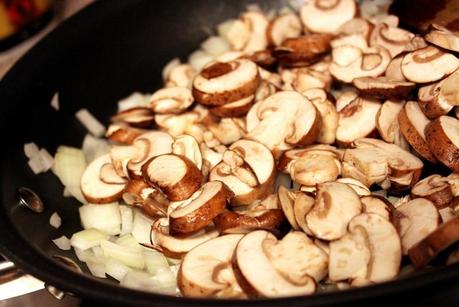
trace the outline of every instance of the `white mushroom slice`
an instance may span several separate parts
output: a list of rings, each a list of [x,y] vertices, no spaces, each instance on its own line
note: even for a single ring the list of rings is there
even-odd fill
[[[216,216],[223,212],[233,195],[233,194],[224,183],[217,181],[213,181],[206,183],[187,200],[173,210],[169,216],[169,230],[171,234],[188,234],[202,229],[209,225]]]
[[[425,40],[435,45],[448,50],[459,52],[459,36],[457,32],[450,31],[450,30],[437,24],[432,24],[430,30],[425,36]]]
[[[209,120],[210,116],[208,109],[200,105],[196,105],[191,111],[180,114],[156,114],[155,119],[156,123],[161,129],[166,131],[173,136],[176,136],[184,134],[189,134],[195,137],[199,143],[202,141],[202,132],[198,133],[194,130],[201,124]]]
[[[458,137],[459,133],[459,120],[449,116],[442,116],[432,121],[426,128],[425,133],[427,142],[432,152],[438,160],[455,172],[459,172],[459,141]]]
[[[362,213],[374,213],[379,215],[385,218],[389,221],[393,220],[392,219],[392,214],[395,209],[391,203],[387,199],[379,195],[374,194],[361,197],[362,207]]]
[[[376,25],[372,32],[370,40],[371,45],[379,45],[385,47],[389,51],[392,58],[403,52],[405,47],[411,40],[414,36],[414,34],[408,31],[401,29],[397,27],[391,27],[385,23],[381,23]]]
[[[409,249],[408,254],[410,258],[414,265],[418,268],[424,267],[426,265],[432,260],[441,252],[459,240],[459,217],[456,216],[440,226],[426,237]]]
[[[353,178],[349,178],[343,177],[345,178],[340,178],[335,181],[337,182],[346,184],[350,187],[360,196],[366,196],[371,194],[371,192],[369,188],[364,184],[358,180]]]
[[[255,140],[265,145],[276,153],[287,149],[293,145],[307,145],[313,143],[316,139],[320,131],[321,123],[321,118],[319,113],[312,103],[305,97],[297,92],[289,91],[282,91],[276,93],[264,100],[256,103],[251,109],[247,115],[247,138]]]
[[[193,136],[187,135],[181,135],[177,136],[172,144],[172,153],[179,155],[183,155],[193,162],[201,171],[203,160],[199,144]]]
[[[279,89],[273,83],[266,81],[262,81],[259,86],[255,93],[255,102],[261,101],[267,98],[278,91]]]
[[[438,209],[448,207],[453,198],[453,196],[450,184],[448,182],[448,178],[440,176],[435,174],[427,177],[419,181],[411,190],[411,196],[414,198],[424,198],[429,200],[433,202]]]
[[[269,43],[275,46],[279,46],[284,40],[288,38],[292,38],[300,36],[302,30],[302,26],[300,18],[296,14],[292,13],[286,13],[272,19],[269,24],[267,28],[267,37]]]
[[[269,21],[266,17],[262,12],[253,10],[244,13],[241,17],[241,19],[246,25],[250,30],[250,35],[242,51],[249,52],[254,52],[264,50],[268,47],[267,34],[266,36]]]
[[[330,73],[337,79],[343,82],[350,83],[353,79],[361,77],[376,77],[382,75],[385,71],[391,59],[389,52],[384,47],[376,46],[363,50],[357,47],[346,45],[332,49],[332,56],[333,60],[330,66]]]
[[[368,41],[368,40],[364,35],[360,34],[349,34],[351,35],[347,35],[339,37],[334,39],[331,43],[332,48],[337,48],[343,46],[351,46],[356,47],[360,49],[365,50],[369,48]]]
[[[312,102],[319,112],[321,116],[322,120],[322,125],[318,136],[316,142],[323,144],[333,144],[335,141],[336,133],[337,127],[338,129],[339,115],[335,106],[329,97],[330,97],[324,89],[313,88],[302,92],[302,94]]]
[[[217,123],[213,123],[208,125],[207,127],[216,139],[224,145],[228,145],[233,143],[244,137],[246,133],[245,122],[243,119],[235,118],[223,118]]]
[[[302,68],[296,68],[290,69],[282,68],[280,75],[284,83],[282,88],[285,90],[295,90],[299,92],[303,92],[308,90],[313,89],[319,88],[329,90],[333,81],[331,76],[327,71],[323,72],[304,67]]]
[[[118,175],[112,163],[108,163],[101,166],[99,176],[101,181],[108,184],[122,184],[127,182],[126,178],[123,177]]]
[[[437,81],[452,73],[459,68],[459,60],[453,55],[445,52],[433,46],[430,46],[411,52],[405,55],[402,61],[401,67],[403,75],[410,81],[418,83],[425,83]]]
[[[88,165],[81,178],[81,191],[86,200],[90,203],[102,204],[114,202],[121,198],[123,192],[126,185],[125,183],[107,183],[101,180],[100,174],[104,165],[111,164],[111,159],[109,154],[105,154],[94,160]]]
[[[371,100],[366,98],[358,97],[339,111],[339,118],[338,127],[336,133],[336,141],[342,144],[348,144],[357,139],[371,135],[376,130],[376,116],[381,106],[380,102],[376,100]]]
[[[299,193],[294,191],[290,191],[290,190],[283,186],[280,186],[278,190],[278,196],[281,207],[285,216],[290,224],[294,230],[296,230],[300,229],[299,225],[296,219],[296,217],[294,211],[294,206],[296,198]]]
[[[184,156],[182,156],[171,154],[164,154],[152,158],[145,163],[142,167],[142,173],[144,178],[148,183],[157,188],[167,195],[168,199],[172,201],[178,201],[185,200],[192,196],[201,186],[204,177],[194,163]]]
[[[306,193],[298,192],[297,191],[293,209],[295,219],[300,229],[308,235],[312,236],[313,234],[309,227],[307,223],[306,217],[313,207],[315,202],[314,198]]]
[[[258,199],[263,198],[271,192],[274,183],[275,167],[274,159],[268,148],[257,142],[249,140],[239,140],[232,144],[229,148],[223,155],[223,161],[213,168],[209,177],[210,181],[218,180],[224,182],[235,194],[232,203],[234,205],[240,205],[249,204]]]
[[[291,176],[292,180],[300,184],[308,186],[314,186],[314,185],[326,182],[335,181],[341,173],[341,164],[339,160],[332,155],[317,154],[311,153],[296,160],[289,164],[288,170]]]
[[[342,155],[342,151],[333,146],[324,144],[318,144],[314,145],[310,145],[304,148],[300,149],[292,149],[285,152],[283,154],[279,159],[277,167],[281,172],[288,173],[288,169],[291,163],[299,158],[306,157],[311,154],[315,154],[328,155],[336,158],[341,159]]]
[[[357,6],[354,0],[315,0],[309,1],[300,10],[302,22],[309,31],[321,33],[329,33],[333,34],[339,31],[339,28],[347,22],[354,18],[357,13]]]
[[[352,102],[358,97],[358,94],[354,91],[345,91],[341,93],[337,98],[335,106],[336,106],[336,109],[339,113],[345,107]]]
[[[257,65],[252,61],[244,59],[239,59],[229,62],[214,62],[207,65],[193,81],[193,98],[199,103],[209,105],[220,105],[239,100],[248,96],[254,94],[260,82],[260,78]]]
[[[274,262],[270,257],[268,248],[272,250],[278,241],[271,233],[262,230],[258,230],[245,235],[238,243],[233,260],[233,268],[235,269],[236,277],[242,289],[251,297],[281,297],[297,295],[305,295],[314,294],[316,287],[315,279],[306,274],[294,276],[294,274],[303,270],[304,261],[297,263],[291,262],[290,266],[294,266],[293,274],[284,274],[275,267]],[[308,249],[303,249],[306,254]]]
[[[408,101],[404,106],[398,115],[398,119],[400,130],[405,138],[416,151],[419,154],[424,158],[433,163],[436,163],[437,161],[430,149],[428,144],[426,140],[425,130],[426,126],[431,122],[425,115],[422,111],[417,102],[413,101]]]
[[[402,133],[401,133],[399,124],[398,120],[398,116],[404,105],[404,103],[400,101],[386,100],[382,105],[379,111],[376,116],[376,127],[382,139],[387,142],[397,145],[403,149],[407,150],[409,146]]]
[[[194,248],[185,255],[181,264],[177,279],[178,286],[182,294],[186,297],[217,298],[221,297],[244,298],[245,295],[236,280],[232,267],[232,257],[238,243],[243,236],[239,234],[231,234],[212,239]]]
[[[450,207],[445,207],[447,208],[440,209],[438,210],[442,221],[442,223],[447,223],[447,222],[455,217],[456,217],[456,215]]]
[[[403,60],[404,54],[400,54],[399,56],[393,58],[390,62],[387,67],[384,75],[389,78],[395,80],[406,81],[406,79],[402,72],[401,65]]]
[[[361,212],[361,202],[359,197],[355,191],[346,184],[331,182],[317,185],[317,192],[314,206],[308,214],[306,218],[307,224],[314,236],[320,239],[327,240],[335,240],[345,235],[347,226],[350,220]]]
[[[457,85],[459,81],[459,71],[457,71],[452,74],[443,80],[440,85],[440,91],[439,95],[450,105],[455,106],[459,106],[459,90],[457,86]]]
[[[180,59],[176,57],[171,60],[163,67],[162,74],[163,81],[166,82],[169,77],[172,70],[180,65],[181,63]]]
[[[216,106],[209,109],[212,114],[221,117],[240,117],[245,115],[250,109],[254,102],[255,95],[251,95],[236,101],[225,104],[221,106]]]
[[[170,258],[179,259],[195,247],[203,243],[219,236],[218,232],[215,228],[209,227],[188,236],[174,237],[169,234],[168,219],[166,218],[160,218],[155,221],[152,227],[151,235],[152,247],[162,252],[166,256]]]
[[[401,99],[406,98],[415,87],[416,84],[412,82],[396,80],[385,77],[362,77],[360,78],[355,78],[352,83],[362,95],[373,97],[381,99],[389,99],[387,98]]]
[[[137,150],[137,154],[128,161],[126,165],[128,174],[130,178],[135,178],[137,179],[142,178],[142,173],[141,168],[144,163],[150,158],[164,154],[170,153],[172,150],[172,146],[173,138],[167,133],[159,131],[151,131],[141,135],[134,140],[132,146]],[[112,152],[112,160],[115,162],[114,156]],[[115,164],[116,168],[118,166]]]
[[[367,277],[371,260],[371,249],[368,235],[363,227],[354,227],[351,232],[346,233],[344,236],[337,240],[330,242],[329,247],[329,279],[334,282],[344,280],[364,279]]]
[[[455,173],[452,173],[446,177],[447,179],[447,181],[451,188],[452,194],[454,197],[459,196],[459,174]]]
[[[106,138],[116,143],[122,143],[120,144],[131,145],[135,138],[136,138],[147,131],[142,129],[135,128],[123,123],[118,123],[116,124],[111,124],[108,128],[106,134]]]
[[[154,122],[154,114],[148,108],[140,107],[135,107],[122,111],[111,117],[111,121],[115,123],[123,123],[133,127],[142,128],[146,128],[151,127]]]
[[[189,88],[194,77],[196,73],[192,66],[188,64],[181,64],[173,67],[169,70],[167,77],[163,80],[165,80],[165,87],[178,87]]]
[[[182,87],[167,87],[157,91],[151,96],[149,105],[152,110],[156,113],[163,114],[167,114],[171,113],[176,114],[181,113],[191,106],[194,100],[190,89]]]
[[[240,19],[230,19],[218,25],[217,29],[220,36],[224,38],[230,43],[231,49],[236,50],[242,50],[247,44],[250,38],[251,33],[250,24],[246,23]]]
[[[144,180],[130,180],[127,184],[123,193],[122,197],[126,204],[143,208],[144,213],[154,218],[160,217],[164,217],[167,215],[167,211],[169,204],[169,202],[164,194],[148,185]]]
[[[441,221],[441,218],[437,209],[431,201],[423,198],[416,198],[396,208],[394,216],[394,223],[399,233],[401,239],[403,255],[407,255],[409,249],[423,239],[438,227]]]
[[[430,119],[434,119],[440,116],[448,114],[452,110],[454,106],[448,103],[448,100],[446,100],[442,93],[442,90],[444,82],[439,82],[420,87],[418,93],[418,102],[419,106],[425,115]]]
[[[282,66],[291,67],[299,67],[308,66],[322,59],[327,52],[331,49],[330,43],[333,37],[328,34],[311,34],[295,38],[289,38],[283,41],[282,45],[278,47],[274,50],[274,54],[278,59]]]
[[[372,23],[367,20],[363,18],[353,18],[342,25],[338,30],[338,34],[343,35],[361,34],[368,42],[370,38],[370,35],[374,27]]]
[[[389,280],[397,276],[400,266],[402,255],[400,238],[395,228],[390,222],[380,215],[372,213],[362,213],[351,220],[349,224],[349,232],[353,232],[358,228],[362,227],[366,232],[368,236],[369,245],[371,253],[371,258],[368,270],[367,279],[372,282],[381,282]]]

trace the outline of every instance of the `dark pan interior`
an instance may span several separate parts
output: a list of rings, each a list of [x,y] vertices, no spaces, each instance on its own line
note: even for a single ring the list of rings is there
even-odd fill
[[[179,304],[198,305],[215,305],[215,301],[195,300],[155,295],[122,288],[111,282],[72,272],[54,262],[49,256],[59,254],[75,259],[73,252],[64,252],[56,248],[51,240],[62,235],[68,236],[80,229],[78,214],[78,204],[76,200],[62,197],[63,186],[51,172],[35,176],[28,167],[23,152],[23,143],[32,141],[54,153],[58,145],[62,144],[80,147],[86,131],[74,117],[75,111],[83,107],[88,109],[106,124],[110,115],[116,111],[116,101],[134,91],[151,92],[161,85],[161,70],[170,59],[178,55],[185,61],[187,55],[198,47],[199,42],[212,33],[216,24],[231,17],[236,17],[248,4],[257,3],[264,8],[280,7],[288,1],[199,0],[175,1],[106,0],[97,2],[66,22],[26,55],[0,83],[0,129],[3,133],[3,143],[0,162],[1,213],[0,218],[0,247],[2,252],[26,271],[60,288],[93,300],[126,305],[153,305],[170,306]],[[339,292],[311,297],[248,301],[244,305],[277,306],[282,303],[288,306],[326,306],[360,300],[363,305],[373,301],[390,300],[392,305],[405,302],[418,302],[417,306],[429,303],[453,302],[448,297],[458,291],[453,286],[459,279],[459,266],[452,266],[446,269],[420,274],[398,281],[361,289]],[[36,214],[22,207],[16,206],[16,189],[21,186],[27,186],[38,192],[47,208],[43,214]],[[57,211],[64,221],[62,227],[56,230],[49,225],[49,216]],[[50,101],[55,92],[59,92],[61,106],[58,112],[51,108]],[[239,306],[241,302],[221,300],[218,304]]]

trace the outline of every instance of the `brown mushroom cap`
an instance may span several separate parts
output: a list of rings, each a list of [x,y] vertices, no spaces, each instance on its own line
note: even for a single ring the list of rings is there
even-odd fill
[[[435,45],[448,50],[459,52],[459,36],[457,32],[450,31],[448,29],[436,24],[432,24],[430,30],[425,36],[425,40]]]
[[[427,177],[419,181],[411,190],[411,196],[414,198],[424,198],[429,200],[433,202],[438,209],[448,207],[453,198],[452,190],[447,178],[435,174]]]
[[[355,78],[352,82],[353,84],[362,95],[373,97],[381,99],[402,99],[406,98],[415,87],[416,84],[412,82],[396,80],[385,77],[363,77],[359,78]]]
[[[111,117],[111,121],[115,123],[123,123],[133,127],[142,128],[147,128],[152,126],[155,122],[153,113],[150,109],[142,107],[136,107],[122,111]]]
[[[284,215],[281,209],[266,209],[264,210],[251,210],[234,212],[228,211],[223,212],[217,216],[214,220],[215,225],[220,233],[240,233],[244,234],[259,229],[275,232],[284,223],[285,219]]]
[[[281,46],[274,50],[274,55],[278,58],[281,65],[289,67],[300,67],[307,66],[320,60],[324,55],[326,53],[331,50],[331,44],[332,36],[328,34],[312,34],[294,38],[288,38],[282,42]]]
[[[459,132],[459,120],[449,116],[442,116],[432,121],[426,128],[425,133],[427,142],[429,145],[432,152],[438,160],[455,172],[459,172],[459,142],[458,138]]]
[[[309,1],[301,8],[301,18],[303,23],[308,30],[319,33],[329,33],[333,34],[339,31],[340,27],[352,19],[353,19],[357,12],[357,6],[354,0],[315,0]]]
[[[119,123],[115,124],[111,124],[108,128],[105,136],[110,140],[116,143],[119,143],[127,145],[131,145],[134,140],[135,139],[142,134],[146,132],[146,130],[135,128],[123,123]]]

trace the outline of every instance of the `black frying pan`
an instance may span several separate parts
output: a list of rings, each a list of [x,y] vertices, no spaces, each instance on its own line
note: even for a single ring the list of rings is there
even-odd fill
[[[57,249],[50,240],[62,235],[68,236],[80,229],[77,200],[62,198],[62,185],[51,172],[35,176],[27,166],[22,147],[25,142],[33,141],[52,152],[61,144],[79,147],[86,132],[73,116],[76,111],[84,106],[107,124],[109,116],[116,111],[116,101],[134,91],[151,92],[161,85],[161,69],[171,58],[178,55],[185,59],[219,22],[237,15],[247,4],[258,2],[263,8],[280,7],[288,1],[198,0],[189,1],[107,0],[97,2],[66,22],[29,52],[0,83],[0,128],[2,144],[0,152],[0,248],[2,253],[27,272],[53,285],[87,299],[122,305],[158,305],[165,306],[182,305],[199,306],[217,304],[213,301],[178,298],[135,291],[120,287],[112,282],[73,272],[54,261],[49,257],[57,253],[75,259],[73,252],[64,252]],[[244,301],[244,305],[283,306],[326,306],[350,303],[354,306],[388,302],[392,306],[413,304],[417,306],[452,306],[458,304],[457,291],[459,287],[453,287],[459,282],[459,265],[426,273],[414,274],[405,279],[363,288],[308,297],[296,297],[281,299]],[[47,207],[44,213],[37,214],[16,205],[16,188],[26,186],[38,192]],[[49,216],[56,210],[62,218],[63,226],[56,231],[48,224]],[[58,113],[50,107],[50,100],[57,90],[60,96],[61,108]],[[220,300],[218,305],[242,305],[238,301]]]

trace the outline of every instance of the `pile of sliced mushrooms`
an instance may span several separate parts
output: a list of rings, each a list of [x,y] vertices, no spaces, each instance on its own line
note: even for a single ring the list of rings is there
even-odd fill
[[[391,280],[399,277],[402,260],[417,270],[431,264],[437,255],[459,240],[458,194],[459,190],[459,145],[459,35],[435,24],[422,36],[398,27],[398,17],[381,13],[363,17],[355,0],[309,0],[297,11],[285,8],[274,14],[252,8],[218,26],[218,35],[207,39],[187,64],[173,59],[163,70],[164,86],[145,99],[138,99],[113,117],[106,136],[111,142],[110,151],[88,164],[81,178],[81,191],[86,201],[99,206],[115,202],[141,209],[152,221],[150,239],[144,246],[158,251],[180,263],[177,282],[181,295],[188,297],[223,298],[277,297],[313,294],[326,288],[347,289]]]

